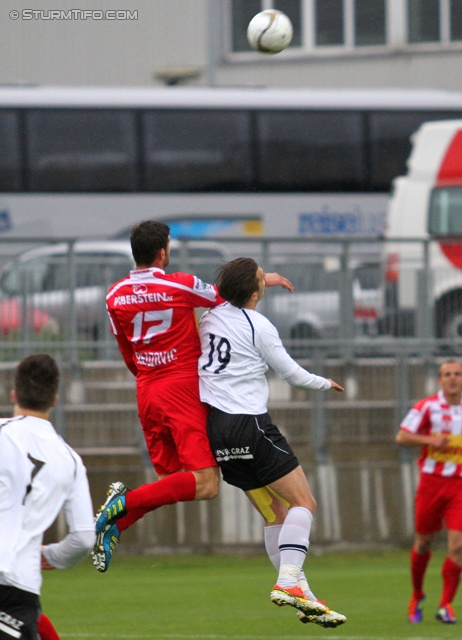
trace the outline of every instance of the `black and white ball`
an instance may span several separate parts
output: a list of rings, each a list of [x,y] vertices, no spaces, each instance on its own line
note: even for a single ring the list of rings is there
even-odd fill
[[[275,54],[280,52],[287,48],[292,39],[293,33],[292,23],[286,14],[278,10],[264,10],[255,15],[250,22],[248,26],[247,33],[248,42],[252,48],[263,53],[271,54]]]

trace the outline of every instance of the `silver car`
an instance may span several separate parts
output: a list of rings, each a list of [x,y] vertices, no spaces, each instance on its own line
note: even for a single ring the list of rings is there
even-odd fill
[[[73,333],[85,339],[97,339],[108,334],[108,321],[105,306],[106,292],[111,284],[127,275],[134,266],[129,240],[103,240],[99,241],[76,241],[72,248],[67,242],[42,246],[22,253],[0,270],[0,300],[12,300],[23,303],[27,307],[47,314],[57,322],[61,335],[66,336]],[[230,258],[222,245],[211,241],[192,241],[184,244],[172,238],[169,271],[184,271],[194,273],[207,282],[215,280],[215,270]]]
[[[351,323],[351,329],[354,335],[374,335],[377,331],[377,323],[383,313],[383,305],[382,267],[380,262],[363,263],[352,265],[348,280],[343,278],[341,271],[326,269],[323,262],[302,264],[298,264],[294,269],[293,279],[290,275],[290,264],[285,269],[281,266],[280,271],[291,279],[295,285],[295,293],[266,291],[266,307],[264,311],[277,328],[282,339],[319,339],[338,338],[342,336],[341,325]],[[351,284],[351,292],[341,288],[347,281]],[[348,304],[347,294],[349,296],[350,308]],[[348,315],[348,307],[352,311]]]

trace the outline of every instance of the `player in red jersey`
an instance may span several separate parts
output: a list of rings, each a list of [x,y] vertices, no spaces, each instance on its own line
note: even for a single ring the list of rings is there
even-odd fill
[[[442,567],[443,589],[436,618],[444,623],[455,623],[456,619],[452,605],[459,584],[462,567],[462,367],[456,360],[449,360],[441,365],[438,376],[439,392],[418,402],[409,412],[403,421],[396,439],[399,444],[407,446],[423,446],[419,460],[420,478],[415,500],[415,537],[411,555],[411,575],[413,591],[408,610],[408,620],[415,624],[423,619],[421,604],[425,596],[423,589],[424,577],[431,554],[431,545],[434,537],[441,530],[443,521],[447,529],[448,553]]]
[[[106,571],[121,533],[147,512],[164,505],[185,501],[211,499],[217,495],[219,483],[218,467],[210,448],[206,430],[207,406],[200,402],[198,372],[198,361],[201,351],[194,308],[212,307],[223,302],[214,286],[205,283],[193,275],[182,273],[165,274],[165,269],[169,263],[170,228],[165,223],[154,221],[144,221],[134,227],[131,233],[131,245],[136,267],[126,278],[114,284],[107,293],[107,307],[113,332],[126,365],[136,377],[139,416],[150,457],[159,480],[130,491],[120,481],[110,486],[107,500],[96,516],[97,540],[92,554],[93,562],[99,571]],[[292,291],[293,287],[289,281],[278,274],[266,274],[266,285],[280,285]],[[107,513],[117,514],[118,521],[108,524]]]

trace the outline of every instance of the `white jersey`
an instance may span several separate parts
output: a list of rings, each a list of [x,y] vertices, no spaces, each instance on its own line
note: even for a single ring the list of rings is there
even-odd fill
[[[267,412],[269,389],[266,377],[268,365],[283,379],[292,385],[314,389],[330,389],[332,384],[325,378],[310,373],[298,365],[288,354],[281,341],[276,328],[267,318],[255,310],[238,308],[227,302],[206,312],[200,322],[201,355],[199,361],[200,393],[202,401],[229,414],[259,415]]]
[[[65,568],[74,564],[90,551],[89,542],[94,539],[93,511],[86,471],[81,459],[56,432],[51,423],[46,420],[29,416],[18,416],[0,421],[0,584],[12,586],[36,594],[40,594],[41,580],[40,559],[43,534],[54,522],[63,506],[70,534],[62,541],[45,548],[53,550],[50,555],[51,564]],[[85,544],[80,544],[79,539],[86,539]]]

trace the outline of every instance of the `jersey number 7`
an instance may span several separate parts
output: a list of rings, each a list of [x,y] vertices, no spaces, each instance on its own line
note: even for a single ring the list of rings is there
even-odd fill
[[[141,311],[136,314],[132,320],[133,327],[133,334],[132,341],[135,342],[143,341],[145,343],[149,343],[152,338],[157,334],[165,332],[170,328],[172,321],[173,309],[164,309],[166,310],[147,311],[145,312]]]

